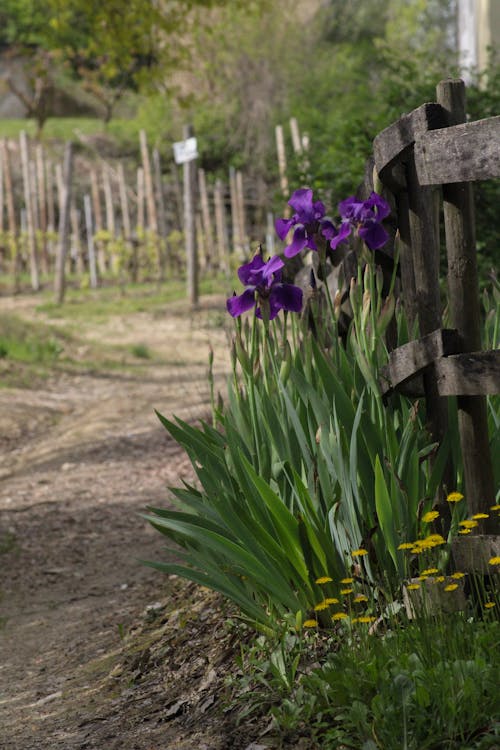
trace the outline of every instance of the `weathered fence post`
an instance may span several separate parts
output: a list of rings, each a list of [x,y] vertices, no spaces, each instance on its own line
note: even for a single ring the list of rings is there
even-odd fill
[[[19,281],[21,260],[17,237],[17,225],[14,200],[9,148],[6,140],[3,138],[0,144],[3,161],[3,167],[5,186],[5,195],[7,214],[9,237],[11,245],[11,250],[13,254],[12,263],[14,282],[14,288],[15,292],[19,292]]]
[[[439,279],[440,248],[439,237],[439,225],[436,221],[435,200],[435,188],[420,185],[415,165],[413,147],[409,152],[405,165],[406,189],[400,199],[400,207],[409,210],[405,217],[405,211],[401,211],[402,222],[400,229],[403,245],[403,257],[410,245],[413,269],[413,275],[404,256],[405,280],[410,288],[404,292],[405,306],[408,298],[410,315],[409,319],[413,325],[415,313],[419,324],[419,332],[421,337],[442,328],[441,305]],[[432,366],[423,372],[423,379],[426,398],[426,413],[433,437],[440,444],[444,441],[448,428],[448,408],[447,399],[439,395],[434,369]],[[437,499],[437,505],[447,528],[450,520],[450,510],[443,493]],[[445,470],[444,481],[447,491],[454,489],[448,485],[453,475],[451,464]],[[414,138],[428,129],[417,121],[414,126]],[[413,288],[415,296],[412,301]]]
[[[56,303],[60,304],[64,301],[65,287],[65,264],[67,253],[70,215],[71,195],[71,187],[73,167],[73,147],[71,142],[67,142],[65,147],[63,171],[63,188],[61,204],[61,211],[59,221],[59,238],[56,261],[55,278],[55,289]]]
[[[97,288],[98,283],[97,280],[97,276],[95,252],[93,237],[93,228],[92,215],[91,198],[87,193],[84,197],[84,208],[86,232],[87,237],[88,259],[89,264],[90,286],[93,289]]]
[[[230,268],[229,247],[227,231],[226,213],[224,201],[224,192],[221,180],[217,179],[215,185],[214,192],[215,215],[218,255],[220,267],[224,269],[226,273],[229,273]]]
[[[91,183],[91,191],[93,207],[94,227],[94,233],[97,234],[103,229],[103,220],[99,187],[97,175],[96,171],[93,168],[90,173]],[[102,276],[106,271],[106,261],[104,249],[104,245],[102,241],[98,241],[95,246],[99,270]]]
[[[30,179],[29,156],[27,135],[25,131],[21,131],[20,136],[20,146],[24,189],[24,193],[26,213],[26,220],[30,258],[31,284],[34,291],[38,291],[40,287],[35,230],[34,214]]]
[[[198,177],[200,201],[202,214],[203,233],[206,251],[205,253],[208,267],[212,265],[214,261],[214,255],[213,234],[206,181],[205,172],[201,167],[198,171]]]
[[[37,179],[39,195],[39,225],[41,236],[41,248],[44,271],[48,274],[50,270],[50,261],[48,253],[47,238],[47,204],[46,189],[45,162],[42,144],[36,145],[36,159]]]
[[[196,159],[192,159],[184,162],[183,167],[184,193],[184,227],[187,261],[187,280],[188,298],[192,306],[196,306],[198,302],[198,265],[195,218],[196,214]],[[185,141],[194,136],[194,131],[192,125],[185,125],[183,129],[183,140]]]
[[[448,262],[448,292],[451,319],[461,338],[464,352],[475,352],[481,350],[480,312],[476,252],[475,222],[472,187],[471,182],[458,182],[443,185],[443,202]],[[485,512],[494,501],[495,491],[488,437],[488,428],[485,398],[480,396],[457,396],[460,439],[464,466],[464,477],[468,504],[472,513]],[[437,87],[437,101],[444,109],[448,127],[466,122],[465,101],[465,86],[462,80],[444,80]],[[492,530],[496,519],[488,519],[485,526]]]

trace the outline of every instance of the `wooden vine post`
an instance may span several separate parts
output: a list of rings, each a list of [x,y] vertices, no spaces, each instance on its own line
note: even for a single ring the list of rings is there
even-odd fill
[[[65,148],[63,170],[63,179],[59,223],[59,236],[56,261],[55,278],[55,293],[56,303],[59,304],[63,303],[65,292],[65,264],[67,255],[70,219],[71,193],[71,187],[73,167],[73,147],[71,142],[67,142]]]
[[[448,267],[448,290],[451,320],[460,337],[464,352],[478,352],[481,348],[480,307],[476,252],[475,220],[472,187],[471,182],[455,182],[443,185],[443,201]],[[495,497],[493,470],[489,447],[486,402],[485,396],[457,395],[459,428],[468,506],[472,513],[487,512]],[[465,86],[462,80],[445,80],[437,86],[437,101],[444,109],[447,127],[463,124],[466,120],[465,99]],[[493,528],[494,523],[486,523]]]
[[[196,159],[190,159],[183,162],[184,212],[184,230],[186,250],[187,266],[187,284],[188,298],[190,303],[194,308],[198,303],[199,294],[198,283],[198,255],[196,237],[196,225],[195,221],[196,211]],[[192,125],[185,125],[183,129],[183,140],[186,141],[194,136],[194,131]]]
[[[40,287],[38,263],[36,243],[34,210],[31,187],[28,140],[25,130],[20,132],[20,147],[22,167],[26,218],[26,223],[30,260],[31,284],[34,291],[38,291]]]

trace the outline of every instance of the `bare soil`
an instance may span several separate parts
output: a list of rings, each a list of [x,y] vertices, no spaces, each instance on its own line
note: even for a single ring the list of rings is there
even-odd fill
[[[193,477],[189,461],[159,423],[153,409],[193,421],[208,414],[207,360],[209,344],[215,351],[216,381],[222,388],[229,365],[226,332],[210,323],[210,310],[222,309],[223,300],[206,298],[196,313],[174,304],[161,317],[142,313],[111,318],[96,331],[81,327],[80,336],[110,344],[141,343],[153,354],[139,366],[107,371],[60,372],[30,388],[0,389],[0,746],[3,750],[110,749],[128,750],[253,748],[274,746],[259,739],[260,728],[237,727],[223,709],[225,678],[235,667],[234,632],[224,626],[225,606],[215,595],[141,565],[139,559],[161,559],[164,545],[161,536],[139,516],[147,505],[167,505],[168,488]],[[38,318],[32,298],[0,299],[0,309]]]

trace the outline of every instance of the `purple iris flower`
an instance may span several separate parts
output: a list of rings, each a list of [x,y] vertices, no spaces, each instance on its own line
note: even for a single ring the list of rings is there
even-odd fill
[[[298,189],[293,194],[288,203],[295,211],[294,215],[289,219],[280,218],[276,220],[276,231],[281,241],[285,239],[292,227],[295,227],[291,244],[286,247],[284,251],[285,256],[289,258],[293,257],[306,248],[313,250],[317,250],[314,236],[320,229],[323,223],[327,221],[331,224],[330,220],[325,219],[325,205],[320,201],[313,202],[313,191],[309,189]]]
[[[298,287],[281,281],[284,262],[279,256],[274,256],[265,262],[260,254],[256,254],[252,261],[241,266],[238,270],[238,276],[246,290],[240,295],[229,298],[226,303],[227,310],[232,317],[236,317],[257,305],[256,313],[257,317],[262,318],[261,308],[258,303],[267,302],[269,309],[269,320],[274,319],[281,309],[293,312],[300,312],[302,305],[302,290]]]
[[[365,242],[369,249],[374,250],[381,248],[387,241],[388,235],[381,223],[390,213],[390,206],[383,198],[373,191],[367,200],[361,201],[352,196],[340,202],[338,207],[342,221],[340,227],[330,239],[330,244],[333,250],[350,235],[353,230],[357,232],[358,236]]]

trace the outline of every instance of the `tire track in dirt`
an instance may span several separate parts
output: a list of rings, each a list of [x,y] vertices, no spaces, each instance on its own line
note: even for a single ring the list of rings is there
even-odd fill
[[[99,693],[92,665],[120,648],[120,635],[136,622],[148,604],[169,594],[169,580],[136,562],[139,558],[160,558],[163,545],[161,537],[137,516],[147,504],[166,504],[168,486],[193,477],[188,460],[162,428],[152,410],[156,408],[169,417],[174,413],[185,419],[196,419],[208,411],[207,357],[209,343],[216,351],[217,381],[222,386],[228,366],[225,331],[203,327],[203,312],[195,319],[180,315],[158,319],[142,314],[116,321],[99,333],[101,340],[140,341],[157,354],[137,375],[126,373],[63,374],[36,390],[7,389],[0,391],[0,535],[3,546],[0,561],[0,747],[7,750],[153,747],[135,723],[123,721],[122,735],[113,746],[96,727],[99,722]]]

